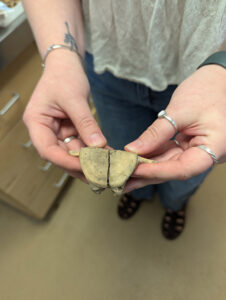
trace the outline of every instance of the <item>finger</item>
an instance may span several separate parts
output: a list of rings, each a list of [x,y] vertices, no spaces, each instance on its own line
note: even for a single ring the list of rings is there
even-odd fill
[[[38,152],[43,159],[47,160],[64,169],[68,171],[68,172],[73,171],[81,171],[79,159],[71,156],[58,144],[58,141],[55,135],[51,129],[44,125],[39,123],[29,122],[28,127],[30,136],[33,143]]]
[[[170,121],[164,118],[159,118],[153,122],[151,126],[150,125],[141,136],[137,139],[131,143],[125,146],[126,150],[137,153],[143,155],[147,154],[157,149],[162,146],[174,136],[178,131],[182,131],[190,125],[194,120],[194,116],[188,116],[186,111],[184,111],[184,106],[180,106],[179,109],[172,109],[172,105],[167,106],[167,114],[174,122],[176,124],[176,128],[172,125]]]
[[[80,172],[67,172],[69,175],[82,181],[87,184],[88,184],[88,182],[84,175]]]
[[[174,140],[171,140],[167,142],[162,145],[162,146],[155,150],[151,152],[151,155],[146,155],[146,157],[152,159],[156,160],[156,157],[160,156],[172,149],[178,148],[179,147]]]
[[[176,139],[170,140],[161,145],[161,147],[160,147],[155,150],[151,152],[151,155],[146,155],[147,158],[151,158],[155,160],[158,160],[157,157],[161,156],[164,154],[168,153],[169,150],[174,149],[180,147],[180,148],[185,150],[189,147],[189,143],[193,137],[188,136],[181,133],[178,133],[175,138]]]
[[[83,99],[79,101],[78,99],[74,101],[68,101],[65,104],[64,108],[70,118],[74,124],[77,129],[79,134],[86,145],[91,146],[101,147],[105,146],[106,142],[106,140],[101,131],[91,112],[87,101]]]
[[[183,151],[189,148],[189,144],[191,140],[193,137],[188,136],[180,133],[179,132],[176,136],[176,138],[165,143],[159,148],[151,153],[151,158],[154,160],[159,161],[163,161],[171,159],[171,158],[177,154],[182,154]]]
[[[178,133],[175,138],[174,141],[175,143],[175,139],[177,144],[180,147],[185,150],[188,149],[191,145],[190,146],[190,141],[194,138],[193,136],[189,136],[182,133]]]
[[[85,145],[79,138],[75,138],[70,141],[71,142],[66,143],[62,141],[58,140],[58,144],[62,147],[61,148],[65,149],[65,151],[69,152],[69,150],[73,150],[78,151],[83,147],[85,147]]]
[[[156,119],[151,126],[150,125],[139,138],[131,143],[125,146],[125,150],[137,153],[141,155],[144,155],[150,153],[155,150],[162,146],[163,144],[171,139],[175,133],[175,130],[173,126],[164,120],[162,119]]]
[[[57,138],[63,141],[64,141],[64,139],[70,136],[77,136],[78,134],[78,133],[74,125],[71,121],[72,120],[67,119],[66,120],[62,120],[60,126],[60,128],[57,134]]]
[[[113,148],[108,145],[107,146],[106,144],[105,149],[114,150]]]
[[[150,164],[140,164],[134,172],[133,176],[140,178],[149,178],[154,182],[158,181],[179,180],[184,180],[188,179],[205,171],[213,165],[213,161],[211,157],[204,151],[196,147],[192,147],[185,151],[181,154],[182,155],[178,154],[171,158],[171,160]]]
[[[180,156],[183,152],[182,148],[181,148],[175,144],[175,142],[174,141],[175,146],[168,149],[163,153],[162,153],[159,155],[154,156],[154,158],[152,155],[151,159],[157,162],[166,161],[171,160],[169,159],[174,159],[176,157]]]
[[[161,180],[155,180],[145,179],[131,178],[126,184],[123,191],[124,193],[128,193],[132,191],[146,186],[152,184],[158,184],[162,182]]]

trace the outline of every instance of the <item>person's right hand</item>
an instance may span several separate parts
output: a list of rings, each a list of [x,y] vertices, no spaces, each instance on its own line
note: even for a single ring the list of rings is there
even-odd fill
[[[50,53],[46,61],[45,69],[33,93],[24,113],[23,120],[29,131],[30,137],[39,154],[42,158],[51,162],[66,170],[71,175],[84,179],[79,162],[79,158],[71,157],[68,153],[69,149],[79,150],[83,145],[101,147],[106,145],[106,140],[91,113],[88,103],[90,90],[88,81],[77,54],[64,49],[60,49]],[[75,139],[66,144],[62,141],[69,136],[77,136]]]

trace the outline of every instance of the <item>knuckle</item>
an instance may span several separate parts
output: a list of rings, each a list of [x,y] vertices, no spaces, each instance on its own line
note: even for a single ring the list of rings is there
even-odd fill
[[[78,125],[78,128],[82,129],[91,128],[96,125],[95,124],[95,123],[93,119],[89,116],[82,116],[78,122],[77,127]]]
[[[146,133],[152,137],[154,139],[158,139],[159,137],[159,132],[156,126],[154,125],[152,125],[148,127],[146,131]]]

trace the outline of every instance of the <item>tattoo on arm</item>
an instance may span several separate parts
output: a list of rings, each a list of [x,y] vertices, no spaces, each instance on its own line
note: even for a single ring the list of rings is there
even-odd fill
[[[71,34],[69,28],[69,26],[67,22],[65,22],[66,27],[67,29],[67,33],[65,35],[64,41],[66,44],[70,44],[70,49],[76,51],[78,51],[78,47],[74,38]]]
[[[65,22],[66,27],[67,31],[67,33],[65,33],[64,37],[64,41],[65,43],[70,45],[70,49],[71,51],[75,51],[77,53],[80,60],[82,66],[85,72],[86,67],[85,69],[85,67],[83,59],[79,52],[78,47],[76,43],[75,39],[70,32],[68,22]]]

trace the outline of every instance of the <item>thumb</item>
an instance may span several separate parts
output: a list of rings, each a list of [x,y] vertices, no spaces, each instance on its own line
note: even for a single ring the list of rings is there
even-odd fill
[[[78,100],[71,102],[67,102],[65,109],[68,115],[75,126],[79,134],[83,141],[86,145],[91,146],[102,147],[106,145],[106,140],[102,132],[92,114],[88,103],[86,100],[82,99],[83,100]]]
[[[125,150],[143,155],[150,153],[155,150],[157,149],[172,138],[176,133],[176,129],[175,128],[169,121],[164,118],[160,118],[158,119],[152,123],[152,125],[147,128],[140,137],[131,143],[125,146]],[[172,114],[170,114],[170,116],[175,122],[178,125]]]

